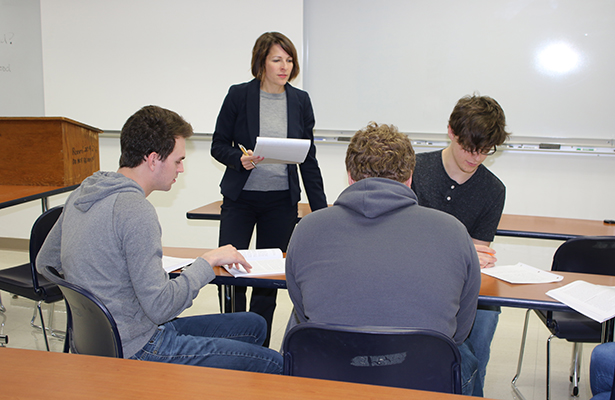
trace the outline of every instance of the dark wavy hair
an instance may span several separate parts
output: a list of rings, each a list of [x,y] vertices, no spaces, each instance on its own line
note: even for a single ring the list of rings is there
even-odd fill
[[[394,125],[379,125],[373,121],[368,126],[354,134],[348,147],[345,161],[347,170],[354,181],[359,181],[366,178],[375,177],[387,178],[404,183],[411,177],[416,161],[414,149],[408,136],[399,132]]]
[[[449,125],[454,134],[457,138],[459,143],[464,150],[471,152],[487,151],[495,146],[503,144],[510,134],[505,131],[506,124],[504,112],[498,102],[492,98],[487,96],[480,96],[475,94],[471,96],[465,96],[458,101],[451,114],[449,120]]]
[[[175,112],[156,106],[150,105],[142,108],[128,119],[121,130],[120,142],[121,148],[120,167],[134,168],[141,164],[151,153],[156,152],[160,160],[164,161],[174,150],[176,137],[189,138],[193,133],[192,126]]]

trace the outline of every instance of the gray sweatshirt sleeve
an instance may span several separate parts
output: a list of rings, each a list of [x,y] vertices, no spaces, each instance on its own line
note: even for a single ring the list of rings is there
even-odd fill
[[[177,316],[185,309],[190,306],[202,287],[214,279],[215,275],[211,266],[204,259],[199,258],[185,271],[177,278],[171,280],[162,267],[162,257],[161,228],[154,208],[148,201],[136,202],[132,201],[131,196],[125,196],[119,195],[114,208],[115,230],[123,247],[129,278],[135,295],[143,311],[151,321],[157,324],[162,324]]]

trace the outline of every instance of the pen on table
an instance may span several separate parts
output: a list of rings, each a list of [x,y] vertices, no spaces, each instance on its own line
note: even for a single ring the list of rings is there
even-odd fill
[[[239,146],[241,150],[245,156],[249,156],[249,155],[245,147],[241,144],[239,144]],[[256,168],[256,164],[252,161],[250,161],[254,168]]]

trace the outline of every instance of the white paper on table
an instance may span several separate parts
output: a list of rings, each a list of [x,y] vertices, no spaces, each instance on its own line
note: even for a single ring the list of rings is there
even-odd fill
[[[593,284],[580,280],[578,280],[559,288],[548,291],[547,295],[565,304],[580,313],[600,323],[615,317],[615,287],[598,285]]]
[[[242,266],[238,268],[227,265],[224,265],[224,268],[235,277],[248,277],[263,276],[285,274],[285,261],[281,249],[258,249],[254,250],[238,250],[250,264],[253,268],[249,273],[244,270]]]
[[[163,256],[162,261],[164,270],[168,273],[185,267],[193,263],[196,260],[193,258],[180,258],[167,256]]]
[[[499,266],[481,269],[481,273],[515,284],[525,284],[548,283],[561,281],[563,276],[546,271],[521,263],[517,263],[516,265],[504,266]]]
[[[264,164],[299,164],[304,162],[309,150],[311,141],[307,139],[281,138],[265,137],[257,137],[257,140],[253,155],[264,157],[265,160],[258,162]]]

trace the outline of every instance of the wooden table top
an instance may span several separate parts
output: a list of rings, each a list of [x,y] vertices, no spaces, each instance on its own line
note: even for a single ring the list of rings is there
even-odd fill
[[[2,397],[7,399],[26,398],[67,399],[147,399],[158,398],[170,400],[175,399],[195,399],[199,398],[275,400],[300,399],[330,400],[351,399],[423,399],[440,400],[471,399],[465,396],[370,385],[359,384],[239,371],[132,360],[8,348],[0,348],[0,375],[2,379]]]
[[[0,209],[23,203],[66,192],[76,189],[80,185],[62,186],[40,186],[18,185],[0,185]]]
[[[563,281],[544,284],[512,284],[481,273],[481,287],[479,295],[479,303],[485,305],[495,305],[511,307],[551,310],[570,310],[564,304],[546,295],[547,291],[566,285],[577,280],[582,280],[595,284],[610,286],[615,286],[615,276],[598,275],[557,271],[553,272],[564,277]],[[263,277],[235,278],[222,267],[214,267],[214,271],[219,278],[215,283],[240,286],[256,286],[282,288],[286,288],[285,274],[275,275]],[[203,254],[207,249],[172,247],[163,247],[163,253],[168,256],[184,258],[195,258]]]
[[[498,227],[497,235],[504,236],[529,237],[542,239],[565,240],[578,236],[615,236],[615,224],[608,224],[603,221],[595,220],[563,218],[519,215],[507,214],[503,214]]]
[[[519,237],[559,240],[566,240],[576,236],[615,236],[615,225],[611,224],[607,224],[602,221],[593,220],[547,217],[532,216],[508,214],[503,214],[498,226],[497,235]],[[195,219],[220,220],[220,206],[223,201],[217,201],[187,212],[187,219]],[[298,220],[311,212],[309,204],[305,203],[299,203],[298,208]]]
[[[569,310],[569,308],[563,304],[546,295],[547,291],[561,287],[578,280],[582,280],[594,284],[609,286],[615,286],[615,276],[611,276],[555,271],[553,273],[560,275],[564,277],[563,281],[543,284],[512,284],[482,273],[481,288],[479,298],[479,303],[487,305],[498,305],[502,306],[549,310]]]

